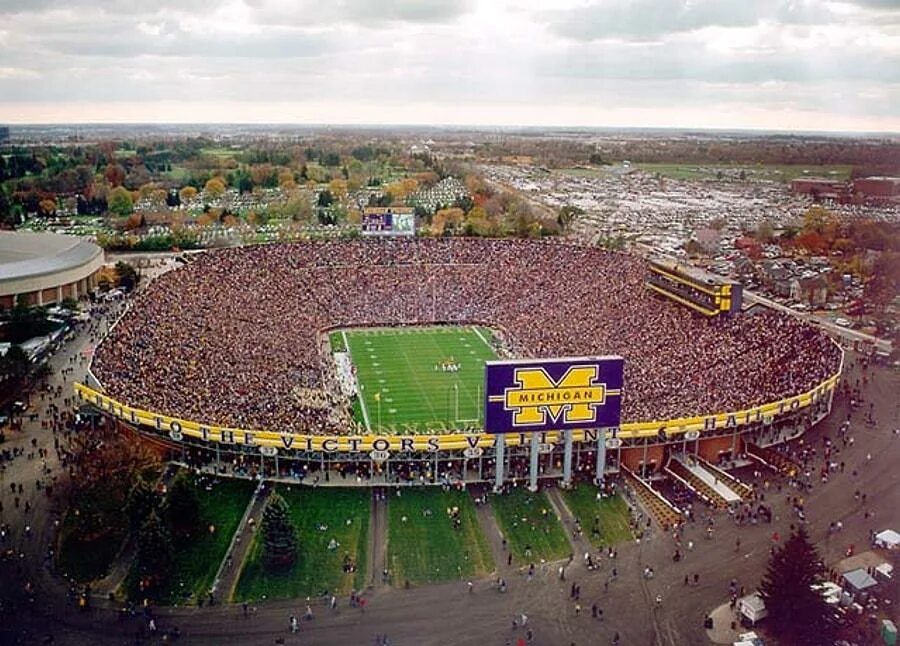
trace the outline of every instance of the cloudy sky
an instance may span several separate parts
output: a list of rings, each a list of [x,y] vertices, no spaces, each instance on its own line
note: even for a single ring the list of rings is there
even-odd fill
[[[692,0],[46,0],[0,0],[0,122],[276,122],[721,127],[900,132],[900,0]]]

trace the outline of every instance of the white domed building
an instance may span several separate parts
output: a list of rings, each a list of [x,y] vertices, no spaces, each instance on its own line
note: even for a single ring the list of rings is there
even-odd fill
[[[8,309],[15,305],[21,295],[29,305],[44,305],[59,303],[68,298],[76,299],[94,290],[97,285],[97,272],[104,266],[104,251],[97,245],[79,238],[51,233],[19,232],[0,231],[0,307]]]

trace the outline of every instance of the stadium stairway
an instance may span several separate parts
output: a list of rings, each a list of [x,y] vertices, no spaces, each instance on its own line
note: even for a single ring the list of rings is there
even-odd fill
[[[715,476],[742,499],[746,501],[751,500],[754,496],[753,488],[734,476],[699,456],[693,456],[703,468],[710,472]]]
[[[666,466],[665,471],[692,491],[702,499],[717,508],[725,508],[732,502],[740,501],[740,496],[734,493],[715,476],[698,465],[687,466],[679,457],[673,455]]]
[[[769,468],[784,475],[791,476],[799,472],[799,465],[772,448],[766,447],[762,447],[752,443],[745,443],[745,450],[747,455]]]
[[[677,508],[645,481],[622,464],[619,469],[624,473],[626,481],[634,492],[636,497],[642,506],[656,521],[662,528],[666,529],[670,528],[681,521],[681,513]]]

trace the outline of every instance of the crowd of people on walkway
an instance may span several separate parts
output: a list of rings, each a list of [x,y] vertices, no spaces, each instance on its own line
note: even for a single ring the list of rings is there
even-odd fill
[[[325,328],[360,326],[482,322],[501,329],[514,355],[536,357],[619,354],[625,357],[627,393],[623,407],[624,421],[653,421],[746,408],[809,390],[838,369],[839,353],[825,335],[788,316],[768,311],[727,319],[709,320],[645,290],[646,264],[639,258],[595,248],[516,240],[418,239],[381,241],[334,241],[231,249],[201,255],[189,265],[161,276],[138,295],[133,306],[97,351],[92,369],[110,395],[131,405],[182,418],[231,427],[314,433],[348,433],[351,429],[335,423],[326,409],[290,395],[298,388],[340,392],[332,358],[322,351],[316,335]]]

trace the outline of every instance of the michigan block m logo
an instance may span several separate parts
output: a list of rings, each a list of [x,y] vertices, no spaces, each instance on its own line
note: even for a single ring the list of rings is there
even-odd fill
[[[547,422],[547,414],[554,421],[569,424],[595,422],[597,415],[596,406],[605,404],[607,392],[605,383],[597,383],[599,368],[595,365],[582,366],[571,366],[557,382],[541,367],[517,368],[514,372],[515,387],[505,389],[502,397],[505,410],[513,412],[513,426],[541,425]]]

